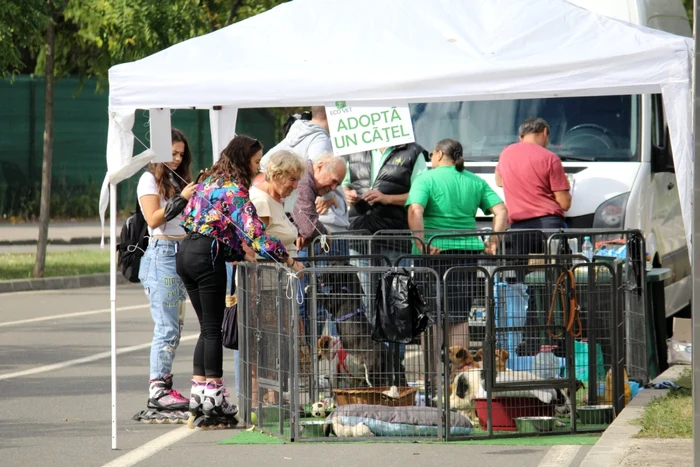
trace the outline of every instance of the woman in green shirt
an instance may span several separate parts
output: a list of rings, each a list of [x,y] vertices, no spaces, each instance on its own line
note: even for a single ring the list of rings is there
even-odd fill
[[[478,209],[493,214],[493,231],[502,232],[507,229],[507,210],[504,203],[483,179],[465,170],[461,143],[453,139],[445,139],[438,142],[431,156],[432,169],[420,175],[411,186],[407,202],[409,228],[414,231],[416,236],[421,237],[424,230],[476,230],[476,216]],[[450,323],[450,345],[460,345],[468,349],[468,319],[472,298],[476,293],[477,280],[476,272],[460,271],[451,272],[447,282],[447,312]],[[436,239],[431,245],[429,254],[458,255],[462,258],[447,258],[442,261],[432,261],[431,265],[442,278],[445,272],[452,267],[478,264],[476,259],[464,258],[464,255],[495,254],[498,243],[498,236],[491,236],[487,246],[476,236]]]

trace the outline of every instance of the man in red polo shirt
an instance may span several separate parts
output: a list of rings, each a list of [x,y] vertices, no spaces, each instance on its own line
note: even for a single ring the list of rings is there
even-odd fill
[[[571,206],[570,186],[559,156],[546,149],[549,142],[550,128],[546,121],[540,118],[531,118],[524,121],[519,128],[520,141],[505,148],[501,154],[496,168],[495,177],[496,184],[504,189],[505,201],[508,211],[511,229],[557,229],[566,227],[564,214]],[[542,234],[534,233],[513,234],[509,239],[511,244],[509,250],[514,254],[524,255],[546,252]],[[535,355],[543,344],[535,334],[523,333],[523,339],[515,350],[517,355]],[[537,309],[533,291],[528,287],[528,310]],[[537,323],[537,318],[529,310],[524,325],[529,326]],[[523,268],[516,271],[517,282],[523,282],[528,269]],[[513,262],[525,266],[528,260]]]
[[[524,121],[519,128],[520,141],[505,148],[501,154],[496,168],[495,179],[496,184],[504,189],[505,201],[508,210],[511,229],[557,229],[566,227],[564,214],[571,206],[570,186],[559,157],[547,149],[550,129],[546,121],[540,118],[531,118]],[[543,253],[540,236],[540,241],[523,239],[515,249],[517,254]]]

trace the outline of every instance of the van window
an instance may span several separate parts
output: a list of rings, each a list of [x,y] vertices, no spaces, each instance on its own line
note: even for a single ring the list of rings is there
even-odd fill
[[[455,138],[464,145],[466,162],[496,161],[504,147],[518,141],[518,128],[522,121],[531,117],[545,118],[551,128],[549,149],[558,154],[564,160],[605,161],[639,161],[639,100],[637,96],[607,96],[489,101],[476,101],[418,104],[411,105],[411,111],[417,142],[429,150],[442,138]]]
[[[665,131],[666,125],[664,114],[663,103],[661,94],[652,95],[652,127],[651,129],[652,145],[662,148],[666,148],[666,135]]]

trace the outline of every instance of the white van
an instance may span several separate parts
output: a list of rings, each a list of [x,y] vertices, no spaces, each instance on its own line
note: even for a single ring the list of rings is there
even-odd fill
[[[665,302],[666,317],[672,316],[691,302],[691,272],[676,180],[660,94],[468,102],[418,104],[411,107],[417,141],[430,151],[436,142],[444,138],[453,138],[463,142],[467,169],[483,177],[502,196],[502,190],[494,185],[494,170],[501,150],[518,139],[518,125],[528,117],[543,117],[551,126],[550,149],[561,157],[566,172],[574,181],[572,206],[566,214],[569,228],[614,228],[639,229],[645,233],[648,252],[655,266],[670,268],[674,277],[666,289]],[[570,0],[575,4],[594,12],[638,25],[642,25],[689,37],[691,29],[681,0]]]

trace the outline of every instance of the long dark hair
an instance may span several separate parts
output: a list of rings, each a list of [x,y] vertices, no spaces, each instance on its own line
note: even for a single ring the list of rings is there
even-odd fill
[[[452,139],[448,138],[442,140],[437,143],[436,148],[440,150],[443,154],[451,159],[455,162],[455,167],[458,172],[462,172],[464,168],[463,148],[459,141]]]
[[[179,142],[184,143],[184,151],[181,162],[173,175],[172,170],[163,163],[150,163],[148,171],[154,175],[159,195],[166,200],[170,199],[171,197],[180,192],[185,185],[191,182],[190,167],[192,160],[192,154],[188,143],[182,131],[176,128],[171,128],[171,140],[172,144]]]
[[[217,176],[234,179],[240,184],[246,187],[250,187],[254,176],[251,170],[251,160],[255,154],[262,150],[262,144],[257,140],[245,135],[238,135],[233,138],[222,152],[220,157],[217,162],[213,165],[209,173]]]

